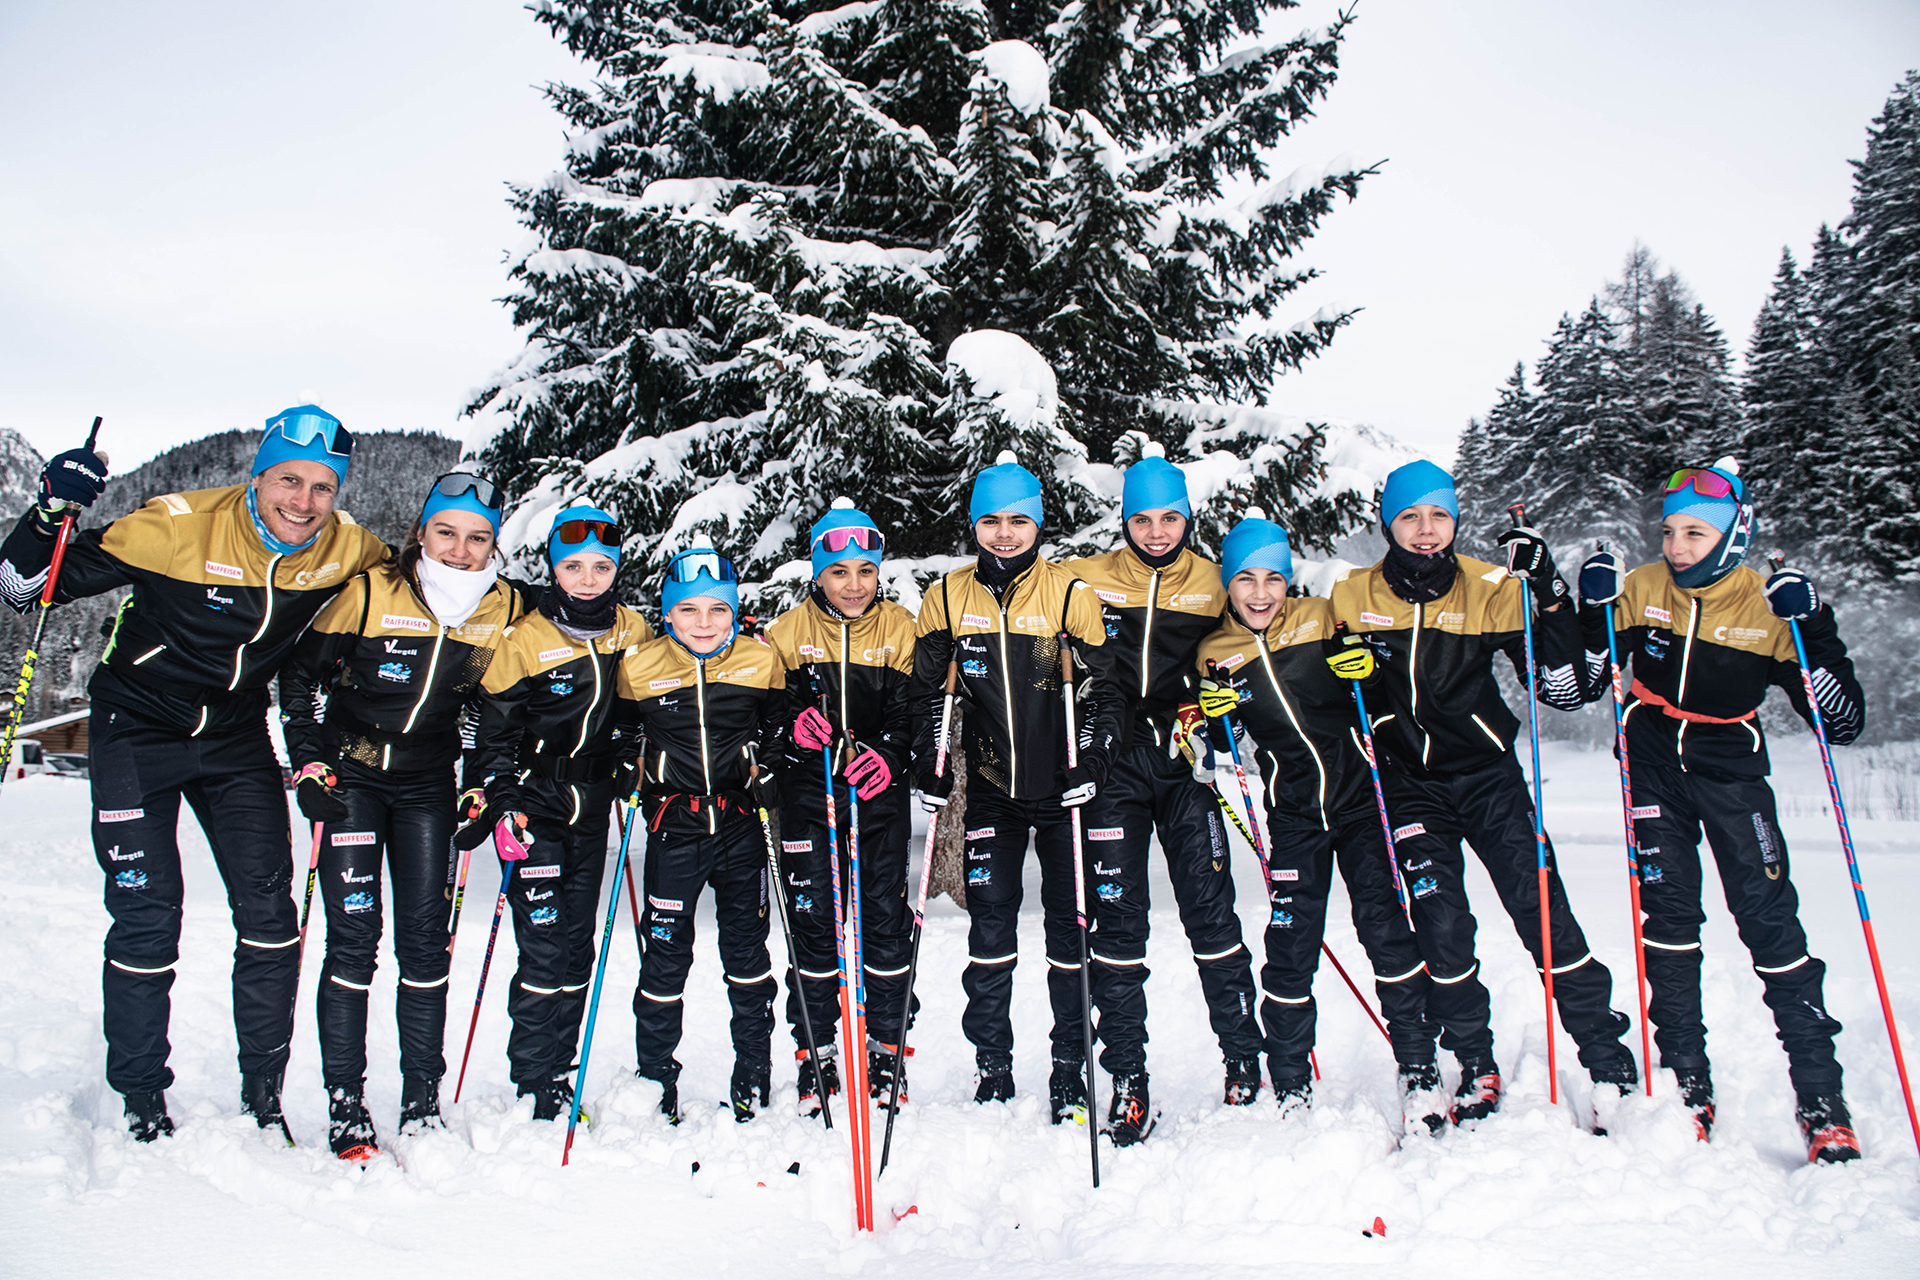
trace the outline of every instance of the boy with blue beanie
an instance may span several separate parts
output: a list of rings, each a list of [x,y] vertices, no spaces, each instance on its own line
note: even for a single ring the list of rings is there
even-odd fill
[[[1768,775],[1770,767],[1758,711],[1771,685],[1782,688],[1799,716],[1812,722],[1788,619],[1798,620],[1828,738],[1837,745],[1855,741],[1864,726],[1864,699],[1831,607],[1821,601],[1805,573],[1784,568],[1765,580],[1743,562],[1752,536],[1752,512],[1731,458],[1707,467],[1681,468],[1668,481],[1662,521],[1663,558],[1623,574],[1618,555],[1605,550],[1585,562],[1580,577],[1589,698],[1611,695],[1605,627],[1612,625],[1621,662],[1634,832],[1639,854],[1649,1012],[1662,1066],[1672,1070],[1704,1141],[1715,1116],[1701,995],[1702,876],[1699,843],[1704,829],[1725,893],[1787,1053],[1799,1124],[1812,1162],[1855,1160],[1861,1152],[1844,1099],[1834,1040],[1841,1026],[1825,1009],[1823,962],[1810,956]]]
[[[1407,910],[1402,908],[1366,760],[1356,740],[1356,710],[1349,683],[1327,668],[1323,646],[1334,633],[1332,605],[1324,598],[1288,594],[1294,571],[1287,532],[1255,509],[1222,540],[1222,567],[1230,605],[1219,626],[1199,647],[1202,710],[1248,732],[1260,762],[1270,882],[1260,1003],[1269,1069],[1281,1115],[1304,1112],[1311,1104],[1316,1009],[1312,993],[1335,864],[1347,886],[1356,933],[1367,952],[1398,1068],[1408,1132],[1440,1131],[1448,1111],[1435,1062],[1435,1036],[1465,1063],[1492,1058],[1489,995],[1476,975],[1475,922],[1466,900],[1457,849],[1450,860],[1416,831],[1400,832],[1401,877],[1410,890]]]
[[[91,763],[96,854],[106,877],[105,905],[114,922],[106,937],[103,987],[108,1083],[125,1097],[127,1123],[136,1140],[151,1141],[173,1131],[163,1092],[172,1083],[167,1035],[184,891],[176,828],[183,796],[199,817],[229,893],[235,927],[234,1010],[244,1112],[285,1135],[279,1088],[287,1057],[298,965],[287,803],[266,724],[269,685],[312,619],[355,575],[385,561],[391,550],[334,506],[353,449],[352,438],[334,415],[304,404],[269,419],[248,483],[158,497],[101,528],[75,532],[58,579],[55,605],[129,586],[134,589],[88,686],[93,705]],[[0,548],[0,593],[17,612],[35,607],[52,558],[55,533],[70,503],[88,507],[105,490],[106,461],[83,447],[54,457],[42,475],[41,497]]]
[[[1050,1091],[1054,1121],[1087,1110],[1075,884],[1076,860],[1068,808],[1087,804],[1106,778],[1120,716],[1117,683],[1096,598],[1086,582],[1038,554],[1043,512],[1040,481],[1007,451],[976,477],[968,505],[979,558],[928,586],[917,622],[911,689],[915,784],[930,810],[948,803],[954,771],[936,777],[934,767],[948,665],[957,663],[959,692],[967,707],[962,740],[969,780],[965,811],[969,960],[962,982],[968,998],[962,1027],[976,1050],[978,1103],[1013,1098],[1011,1005],[1025,855],[1031,831],[1041,870],[1054,1069]],[[1078,696],[1079,764],[1068,768],[1060,644],[1071,643]]]
[[[1109,1128],[1117,1146],[1145,1139],[1154,1122],[1146,1064],[1146,997],[1150,844],[1156,829],[1224,1063],[1226,1105],[1251,1105],[1260,1088],[1260,1042],[1249,953],[1242,940],[1224,824],[1211,788],[1195,776],[1189,737],[1201,723],[1195,654],[1226,608],[1218,567],[1189,547],[1191,508],[1185,475],[1155,443],[1124,473],[1121,509],[1123,546],[1103,555],[1070,561],[1066,567],[1094,589],[1118,677],[1119,734],[1108,779],[1085,811],[1098,927],[1093,946],[1095,993],[1100,1010],[1101,1065],[1115,1078]]]
[[[1328,645],[1336,675],[1350,662],[1364,668],[1386,802],[1396,829],[1417,828],[1444,880],[1456,873],[1462,839],[1471,844],[1537,967],[1542,964],[1537,840],[1529,784],[1512,749],[1521,722],[1504,703],[1492,667],[1502,653],[1526,679],[1522,610],[1537,610],[1533,629],[1540,701],[1568,711],[1582,704],[1579,623],[1543,538],[1524,526],[1500,535],[1508,560],[1504,568],[1457,555],[1454,546],[1459,509],[1450,474],[1424,459],[1394,470],[1383,489],[1381,517],[1389,548],[1380,564],[1345,574],[1330,592],[1334,618],[1351,633]],[[1596,1085],[1597,1122],[1638,1080],[1637,1066],[1621,1040],[1629,1020],[1611,1007],[1611,974],[1592,954],[1569,903],[1548,846],[1548,895],[1555,1005]],[[1482,1118],[1497,1109],[1503,1085],[1489,1046],[1485,1057],[1464,1057],[1452,1115],[1457,1124]]]

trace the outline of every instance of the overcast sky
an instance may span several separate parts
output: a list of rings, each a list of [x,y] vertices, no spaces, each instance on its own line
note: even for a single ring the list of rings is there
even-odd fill
[[[0,16],[0,416],[45,453],[76,443],[95,412],[117,469],[209,431],[254,426],[285,405],[315,396],[355,428],[458,431],[467,394],[520,346],[502,307],[503,258],[523,237],[504,201],[506,181],[536,182],[560,161],[561,128],[536,86],[579,69],[514,0],[335,0],[325,6],[214,1],[4,3]],[[1515,359],[1534,360],[1559,313],[1583,305],[1638,239],[1683,274],[1741,351],[1784,244],[1802,254],[1820,223],[1843,218],[1867,123],[1908,66],[1920,65],[1920,4],[1890,0],[1574,3],[1569,0],[1361,0],[1339,83],[1322,114],[1276,158],[1279,172],[1344,153],[1388,163],[1309,245],[1308,260],[1327,272],[1300,300],[1300,316],[1329,301],[1367,308],[1322,360],[1279,383],[1273,402],[1291,411],[1374,422],[1444,459],[1467,416],[1484,411]],[[1333,6],[1309,0],[1299,22],[1323,21]]]

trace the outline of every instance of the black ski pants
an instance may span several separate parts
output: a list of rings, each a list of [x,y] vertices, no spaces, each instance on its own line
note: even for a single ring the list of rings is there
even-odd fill
[[[454,778],[452,767],[393,775],[346,759],[338,766],[339,792],[349,807],[349,817],[325,829],[318,876],[327,924],[326,952],[315,1000],[326,1086],[358,1088],[365,1078],[368,1005],[382,927],[382,863],[391,879],[395,935],[393,944],[400,971],[396,1005],[402,1076],[415,1080],[438,1080],[445,1072],[443,1045],[448,989]]]
[[[1375,974],[1375,989],[1398,1064],[1415,1067],[1435,1061],[1435,1038],[1464,1062],[1493,1058],[1489,994],[1478,976],[1474,948],[1476,924],[1465,898],[1461,849],[1416,834],[1396,844],[1416,928],[1410,930],[1395,886],[1377,808],[1370,804],[1336,813],[1329,827],[1309,815],[1283,810],[1268,810],[1270,918],[1265,937],[1266,961],[1261,971],[1262,1007],[1270,1074],[1277,1089],[1309,1082],[1317,1016],[1312,987],[1322,945],[1333,872],[1336,865],[1347,886],[1354,926]]]
[[[571,1072],[594,963],[601,887],[605,875],[614,787],[611,781],[571,784],[530,777],[521,791],[533,840],[527,859],[503,864],[519,958],[507,1001],[512,1024],[508,1045],[511,1078],[524,1092]]]
[[[1070,813],[1054,795],[1031,800],[1013,799],[976,777],[968,791],[965,816],[966,892],[969,917],[969,960],[962,981],[967,1000],[962,1025],[981,1069],[1011,1069],[1014,1042],[1011,1008],[1024,863],[1031,831],[1040,870],[1048,989],[1053,1018],[1051,1041],[1054,1061],[1079,1064],[1086,1060],[1080,985],[1081,944],[1076,916],[1075,865]]]
[[[1439,848],[1452,860],[1464,838],[1480,859],[1536,968],[1542,967],[1537,851],[1530,786],[1511,750],[1492,764],[1457,773],[1434,773],[1392,762],[1382,767],[1383,784],[1397,843],[1407,839],[1403,865],[1414,848]],[[1625,1015],[1611,1008],[1611,973],[1593,954],[1570,908],[1550,843],[1547,848],[1549,925],[1552,946],[1555,999],[1561,1022],[1578,1046],[1580,1061],[1595,1079],[1627,1083],[1638,1079],[1631,1052],[1619,1041],[1631,1024]],[[1417,897],[1421,892],[1421,870],[1407,888]],[[1413,843],[1420,835],[1433,839],[1433,846]]]
[[[237,937],[231,991],[241,1072],[280,1077],[287,1061],[299,966],[297,910],[290,892],[293,865],[287,799],[264,717],[241,728],[194,737],[103,702],[92,709],[89,751],[95,856],[106,877],[104,902],[112,921],[104,945],[103,992],[108,1084],[121,1093],[163,1091],[175,1078],[168,1066],[170,994],[178,958],[185,890],[176,835],[180,802],[184,797],[203,828],[227,892]]]
[[[643,931],[646,947],[634,1000],[638,1070],[640,1075],[666,1081],[678,1077],[673,1055],[682,1037],[684,990],[693,959],[695,909],[700,892],[710,885],[715,895],[719,950],[732,1012],[730,1029],[737,1062],[752,1066],[769,1062],[776,984],[768,949],[769,903],[765,831],[753,813],[731,802],[718,809],[703,800],[700,818],[715,814],[714,831],[675,826],[686,811],[668,812],[667,820],[649,828],[644,873]],[[647,811],[654,814],[659,801],[648,801]],[[686,801],[677,797],[671,804],[678,810]]]
[[[1096,922],[1092,943],[1094,997],[1099,1009],[1100,1064],[1112,1075],[1132,1075],[1146,1070],[1146,952],[1149,930],[1149,845],[1157,829],[1183,927],[1193,951],[1211,1024],[1225,1059],[1257,1060],[1261,1046],[1249,952],[1243,943],[1224,824],[1214,792],[1195,781],[1185,757],[1168,758],[1164,747],[1147,738],[1120,753],[1095,798],[1085,808],[1088,867]]]
[[[837,788],[835,841],[829,842],[824,803],[824,778],[816,777],[808,801],[795,799],[807,780],[792,776],[781,781],[781,862],[798,964],[787,971],[786,1017],[797,1048],[805,1048],[798,1006],[803,983],[812,1030],[823,1046],[831,1041],[838,1021],[839,953],[835,930],[834,876],[829,850],[837,844],[843,915],[851,879],[850,812],[846,787]],[[911,834],[907,787],[897,783],[869,801],[859,803],[862,943],[868,1034],[877,1043],[898,1046],[911,950],[912,912],[907,897],[908,846]]]
[[[1789,1075],[1798,1094],[1814,1096],[1839,1092],[1843,1077],[1833,1046],[1842,1025],[1827,1012],[1823,998],[1824,962],[1809,955],[1772,790],[1764,778],[1725,777],[1636,762],[1631,767],[1635,837],[1639,846],[1650,1015],[1663,1066],[1679,1070],[1707,1068],[1706,1037],[1701,998],[1703,891],[1699,844],[1703,827],[1740,937],[1749,952],[1789,1061]]]

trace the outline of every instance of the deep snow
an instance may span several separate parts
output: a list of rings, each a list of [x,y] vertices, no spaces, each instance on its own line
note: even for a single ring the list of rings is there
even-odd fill
[[[146,1149],[130,1143],[101,1075],[99,875],[88,848],[86,784],[48,777],[9,783],[0,803],[0,1274],[67,1276],[622,1275],[878,1273],[920,1276],[1077,1274],[1248,1275],[1311,1267],[1319,1274],[1632,1276],[1911,1275],[1920,1273],[1920,1164],[1908,1132],[1815,754],[1802,738],[1778,744],[1776,781],[1793,800],[1784,819],[1815,952],[1829,962],[1828,1003],[1847,1028],[1839,1044],[1867,1160],[1842,1168],[1808,1168],[1793,1125],[1784,1058],[1724,908],[1710,899],[1705,993],[1721,1110],[1713,1144],[1697,1144],[1665,1078],[1603,1139],[1581,1128],[1590,1095],[1563,1036],[1561,1107],[1547,1105],[1538,980],[1478,867],[1471,882],[1509,1092],[1503,1111],[1476,1131],[1397,1145],[1398,1109],[1388,1048],[1329,970],[1320,980],[1322,1080],[1310,1118],[1281,1123],[1266,1100],[1245,1112],[1221,1108],[1219,1067],[1183,937],[1168,906],[1154,912],[1151,1067],[1162,1124],[1144,1148],[1103,1154],[1104,1187],[1088,1188],[1085,1131],[1044,1122],[1046,1051],[1038,915],[1024,917],[1016,1012],[1020,1098],[1008,1108],[971,1105],[971,1056],[958,1028],[965,917],[942,899],[929,919],[911,1092],[878,1195],[883,1231],[855,1239],[842,1135],[792,1117],[791,1066],[777,1063],[774,1111],[738,1127],[719,1110],[730,1059],[709,905],[689,994],[682,1127],[669,1130],[651,1111],[655,1088],[634,1080],[629,1004],[638,964],[623,904],[586,1097],[596,1122],[560,1169],[561,1126],[533,1123],[505,1080],[503,987],[514,958],[504,935],[462,1105],[450,1111],[450,1132],[392,1143],[400,1158],[359,1171],[327,1157],[311,998],[325,926],[315,920],[285,1097],[300,1149],[277,1148],[239,1117],[228,990],[232,935],[219,882],[191,817],[181,826],[190,898],[173,1017],[176,1137]],[[1577,912],[1630,1009],[1632,972],[1615,776],[1608,756],[1548,746],[1548,813]],[[1855,832],[1910,1058],[1920,1061],[1920,822],[1862,821]],[[498,877],[491,859],[476,859],[455,960],[447,1055],[457,1064]],[[390,953],[384,949],[372,1023],[370,1101],[385,1136],[398,1106]],[[1366,965],[1339,903],[1329,941],[1357,977]],[[1239,857],[1243,921],[1258,883],[1251,856]],[[1361,1235],[1379,1215],[1385,1239]]]

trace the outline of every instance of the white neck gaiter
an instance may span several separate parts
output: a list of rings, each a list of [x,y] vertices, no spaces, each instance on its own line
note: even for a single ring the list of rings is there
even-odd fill
[[[498,573],[496,562],[491,557],[483,568],[471,571],[453,568],[422,555],[417,563],[416,570],[426,602],[442,625],[452,628],[462,625],[476,612],[483,599],[496,582]]]

